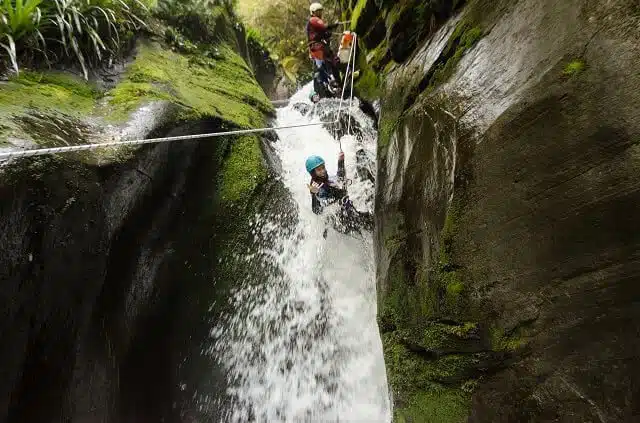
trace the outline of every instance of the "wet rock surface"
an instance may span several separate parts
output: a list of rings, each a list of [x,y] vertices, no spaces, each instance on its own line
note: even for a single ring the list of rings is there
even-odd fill
[[[1,267],[4,348],[0,349],[2,360],[2,421],[97,421],[140,422],[178,421],[197,412],[201,395],[224,402],[225,375],[216,374],[215,357],[207,357],[201,349],[219,309],[211,305],[223,301],[238,269],[224,269],[219,260],[234,251],[228,244],[248,245],[250,216],[259,211],[266,200],[275,198],[269,183],[260,187],[260,200],[229,207],[221,197],[220,176],[228,161],[230,142],[192,141],[147,147],[123,163],[99,167],[80,163],[72,157],[30,159],[4,170],[1,216],[3,253]],[[202,122],[175,129],[168,136],[219,130],[216,122]],[[236,231],[224,231],[231,225]]]
[[[637,386],[629,375],[638,373],[638,259],[638,141],[640,137],[640,81],[634,65],[640,57],[637,7],[626,1],[611,2],[608,7],[589,1],[524,0],[516,2],[496,2],[489,8],[482,1],[468,2],[452,26],[444,25],[403,65],[396,65],[386,77],[386,95],[382,95],[376,216],[377,220],[379,319],[397,421],[462,422],[633,422],[640,417]],[[483,34],[477,39],[474,27]]]
[[[180,422],[195,418],[204,398],[217,405],[210,416],[217,420],[224,409],[226,381],[213,358],[204,354],[203,345],[239,270],[224,268],[222,258],[251,243],[251,217],[276,195],[257,136],[239,136],[146,145],[142,147],[112,147],[58,155],[5,160],[0,165],[0,305],[4,315],[0,327],[0,422]],[[248,65],[230,46],[221,46],[214,73],[212,59],[198,60],[164,49],[160,43],[141,40],[134,58],[108,87],[98,88],[64,72],[26,73],[0,86],[0,141],[7,150],[215,132],[243,127],[263,127],[271,108]],[[173,72],[169,66],[182,66],[185,72]]]

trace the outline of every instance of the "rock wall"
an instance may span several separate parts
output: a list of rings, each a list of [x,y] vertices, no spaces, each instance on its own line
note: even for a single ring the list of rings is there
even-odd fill
[[[543,0],[442,2],[420,2],[422,20],[402,11],[418,7],[414,2],[357,1],[352,10],[354,27],[361,35],[368,68],[377,74],[360,82],[363,93],[381,100],[377,200],[378,315],[397,422],[635,422],[640,416],[637,385],[630,376],[640,369],[637,332],[638,296],[638,154],[640,135],[640,75],[636,70],[640,57],[640,12],[636,2],[621,0],[608,2]]]
[[[225,379],[216,372],[215,359],[202,354],[202,345],[216,316],[229,291],[240,270],[226,265],[223,259],[250,244],[250,218],[261,209],[274,190],[258,136],[239,136],[150,145],[138,148],[110,148],[61,155],[12,160],[0,166],[0,307],[4,311],[0,329],[0,422],[181,422],[197,415],[204,394],[224,400]],[[139,43],[134,60],[111,88],[99,88],[63,73],[24,73],[0,87],[2,148],[11,149],[206,132],[264,126],[272,108],[245,61],[228,45],[219,45],[216,58],[174,53],[153,40]]]

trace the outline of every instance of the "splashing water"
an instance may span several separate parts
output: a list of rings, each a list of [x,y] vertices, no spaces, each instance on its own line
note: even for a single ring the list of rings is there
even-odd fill
[[[215,342],[211,352],[223,363],[231,386],[228,393],[232,401],[226,416],[227,422],[390,422],[390,404],[380,339],[376,324],[375,272],[371,233],[352,236],[328,230],[326,240],[322,235],[327,225],[325,217],[313,214],[307,185],[309,177],[305,169],[305,158],[313,153],[324,157],[329,175],[336,174],[339,143],[321,126],[278,130],[279,139],[274,146],[282,165],[281,181],[290,193],[297,208],[297,220],[261,217],[256,222],[256,232],[276,234],[275,241],[260,251],[261,257],[268,257],[269,265],[258,284],[247,281],[234,293],[231,303],[233,311],[211,332]],[[358,177],[355,172],[358,157],[358,166],[372,172],[375,166],[376,135],[370,120],[355,106],[348,110],[360,129],[361,137],[345,135],[341,140],[348,177],[354,180],[348,191],[356,207],[363,212],[373,210],[373,182]],[[317,121],[322,114],[314,110],[306,117],[290,106],[307,100],[311,87],[306,86],[292,98],[289,106],[278,110],[276,126]],[[336,101],[322,106],[334,112],[339,105]],[[257,256],[244,257],[248,264]]]

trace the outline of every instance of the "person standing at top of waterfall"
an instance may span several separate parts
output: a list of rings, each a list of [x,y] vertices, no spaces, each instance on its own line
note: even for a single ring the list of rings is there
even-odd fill
[[[329,43],[330,43],[331,31],[339,25],[339,22],[328,25],[322,20],[323,8],[322,4],[318,3],[312,3],[309,8],[311,16],[306,25],[306,30],[308,39],[309,53],[310,57],[314,62],[324,81],[328,81],[332,74],[337,81],[334,74],[337,70],[334,65],[329,68],[327,61],[333,60],[333,54],[331,51]]]

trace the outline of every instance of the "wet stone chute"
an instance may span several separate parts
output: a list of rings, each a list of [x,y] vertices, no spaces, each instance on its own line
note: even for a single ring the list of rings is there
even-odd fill
[[[307,184],[309,176],[303,163],[308,155],[317,154],[325,158],[329,174],[335,174],[340,145],[325,128],[318,126],[278,130],[278,139],[273,146],[282,164],[280,179],[297,208],[297,219],[284,219],[277,215],[260,215],[254,226],[254,236],[268,242],[258,242],[258,250],[236,258],[238,265],[248,270],[243,281],[238,281],[228,312],[211,331],[212,339],[206,352],[218,360],[224,369],[229,386],[224,414],[226,422],[300,422],[361,421],[386,423],[390,421],[390,405],[380,339],[375,321],[376,307],[372,233],[366,232],[361,236],[345,235],[330,228],[325,240],[326,218],[313,214]],[[373,210],[373,180],[358,177],[364,167],[368,172],[375,167],[376,135],[371,122],[355,105],[344,112],[351,114],[360,136],[343,136],[341,140],[348,177],[352,179],[348,194],[359,210]],[[321,120],[318,114],[304,115],[289,106],[277,110],[277,126],[287,126]],[[307,86],[293,96],[290,104],[306,102],[311,88]]]

